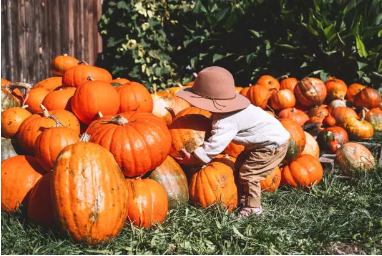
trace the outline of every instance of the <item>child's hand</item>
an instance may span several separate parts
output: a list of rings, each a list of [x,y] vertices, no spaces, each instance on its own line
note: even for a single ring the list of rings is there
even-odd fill
[[[184,157],[175,157],[175,158],[178,162],[178,163],[186,165],[191,164],[189,163],[191,159],[191,154],[188,152],[183,148],[182,151],[184,155]]]

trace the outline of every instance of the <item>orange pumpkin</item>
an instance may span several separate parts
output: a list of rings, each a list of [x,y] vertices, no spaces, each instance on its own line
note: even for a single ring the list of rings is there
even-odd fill
[[[3,78],[1,78],[1,87],[4,87],[6,85],[11,84],[11,82]]]
[[[85,242],[90,245],[94,245],[99,243],[103,243],[116,236],[120,232],[127,217],[128,211],[128,199],[129,195],[126,181],[111,153],[99,145],[92,143],[80,141],[64,148],[58,157],[54,166],[52,181],[52,196],[53,210],[57,221],[61,229],[72,237],[76,242]]]
[[[320,79],[316,78],[306,77],[299,81],[295,87],[294,90],[295,95],[298,101],[303,105],[307,107],[313,107],[322,105],[327,95],[327,91],[325,85]]]
[[[288,89],[283,89],[273,93],[270,99],[270,103],[273,109],[278,110],[294,107],[296,103],[296,99],[294,95],[293,91],[292,91]]]
[[[62,83],[64,87],[77,87],[77,88],[81,85],[87,82],[88,82],[88,78],[90,77],[95,80],[102,81],[109,84],[111,86],[112,77],[110,73],[105,69],[85,64],[84,62],[80,62],[79,64],[73,67],[66,70],[62,78]]]
[[[347,86],[345,82],[341,80],[336,78],[332,78],[325,82],[325,84],[327,92],[327,99],[330,101],[337,99],[344,99],[346,95],[347,91]]]
[[[113,155],[125,176],[130,177],[142,176],[147,172],[154,169],[161,164],[166,159],[171,147],[171,135],[166,125],[161,119],[150,113],[127,112],[114,117],[106,116],[90,125],[86,132],[87,134],[91,135],[90,142],[98,144],[109,150]]]
[[[231,141],[225,149],[224,149],[223,153],[233,157],[236,158],[243,150],[244,152],[245,147],[243,145],[239,145],[232,142]]]
[[[57,89],[48,93],[45,97],[42,103],[49,111],[54,110],[61,109],[70,111],[71,109],[71,99],[75,93],[76,89],[75,87],[66,87],[68,88],[63,88]]]
[[[339,147],[340,146],[341,146],[349,141],[347,133],[344,129],[338,126],[332,126],[334,127],[329,127],[320,132],[317,137],[317,140],[322,150],[323,150],[329,153],[335,153]]]
[[[177,92],[185,88],[191,87],[193,86],[193,82],[188,83],[186,86],[182,86],[179,82],[176,87],[174,87],[168,88],[168,90],[172,95],[176,95]]]
[[[186,101],[179,97],[168,94],[168,95],[158,98],[154,100],[154,107],[152,113],[157,116],[159,117],[169,125],[172,123],[178,113],[184,109],[190,107],[190,104]]]
[[[359,107],[365,107],[370,109],[380,107],[382,100],[381,96],[378,91],[372,88],[364,88],[354,96],[354,106]]]
[[[57,224],[54,215],[52,201],[51,190],[51,183],[53,175],[53,172],[49,172],[43,176],[37,182],[31,190],[30,195],[28,206],[28,218],[31,223],[47,228],[54,228]]]
[[[24,121],[26,119],[32,115],[31,113],[24,108],[18,107],[13,107],[7,109],[1,113],[1,133],[2,137],[9,138],[15,136],[20,126]]]
[[[256,83],[257,85],[261,85],[266,86],[270,89],[274,88],[278,90],[280,89],[280,85],[279,81],[275,78],[269,75],[264,75],[260,77]]]
[[[248,87],[244,87],[240,92],[240,94],[246,97],[247,97],[247,94],[249,90],[252,85],[250,83]]]
[[[365,119],[365,110],[362,110],[362,113],[361,118],[355,117],[348,117],[344,118],[343,123],[343,127],[347,132],[350,138],[352,138],[358,140],[366,140],[372,137],[374,133],[374,129],[371,123],[370,123],[363,119]]]
[[[211,112],[195,107],[190,107],[186,108],[181,111],[176,115],[175,119],[177,119],[184,116],[189,115],[202,115],[209,119],[211,116],[212,115]]]
[[[304,112],[295,108],[289,108],[281,110],[277,116],[279,119],[284,118],[288,118],[296,122],[301,126],[302,126],[309,120],[309,116]]]
[[[330,113],[328,116],[324,118],[323,122],[322,122],[325,127],[332,127],[336,125],[336,120]]]
[[[314,138],[310,133],[304,131],[306,138],[306,144],[304,149],[302,153],[302,155],[307,154],[311,155],[318,159],[319,159],[320,150],[319,146],[317,142]]]
[[[237,187],[235,183],[233,168],[221,162],[214,161],[204,166],[193,174],[191,179],[189,188],[190,194],[190,201],[205,208],[210,206],[215,203],[227,208],[230,212],[237,207],[238,201]]]
[[[268,86],[260,85],[256,85],[250,87],[246,95],[246,96],[250,101],[253,105],[257,106],[263,109],[265,109],[268,103],[268,99],[271,97],[271,93],[269,88]]]
[[[275,192],[278,188],[280,184],[281,180],[281,171],[279,167],[277,165],[272,172],[265,178],[265,180],[260,181],[261,189],[262,191],[269,192]]]
[[[129,197],[128,202],[128,216],[127,221],[138,227],[150,228],[154,224],[159,223],[163,223],[167,214],[168,210],[168,201],[167,197],[166,192],[162,186],[156,181],[151,179],[126,179],[128,190]]]
[[[347,99],[352,102],[353,102],[354,98],[355,95],[361,90],[365,88],[366,88],[366,87],[360,84],[354,83],[352,84],[348,87],[348,89],[346,95],[346,99]]]
[[[66,110],[57,109],[59,110],[55,110],[49,111],[49,113],[58,118],[64,127],[70,128],[74,130],[79,134],[81,133],[81,125],[79,121],[75,115],[73,113]]]
[[[130,111],[143,112],[151,113],[153,109],[153,100],[151,96],[149,91],[142,84],[135,82],[129,82],[116,88],[119,94],[121,105],[120,103],[119,113]]]
[[[173,95],[166,90],[167,91],[153,91],[155,92],[151,94],[151,96],[153,100],[154,101],[159,98],[166,97],[168,97],[175,96]]]
[[[293,77],[284,76],[282,77],[283,79],[280,83],[280,89],[288,89],[292,91],[293,92],[296,85],[297,85],[298,81],[297,79]]]
[[[88,125],[97,118],[97,113],[100,112],[105,115],[114,115],[118,112],[120,105],[120,97],[117,91],[110,83],[102,81],[88,81],[80,86],[75,92],[72,98],[71,105],[72,111],[78,118],[83,123]]]
[[[31,113],[38,113],[43,111],[40,106],[46,96],[49,92],[49,91],[44,88],[35,88],[31,89],[28,95],[28,97],[25,103],[27,106],[28,104],[28,108]]]
[[[365,120],[371,123],[375,131],[382,131],[382,110],[379,108],[374,108],[367,112],[366,111]]]
[[[79,60],[71,56],[66,55],[68,54],[65,54],[57,56],[52,60],[50,68],[53,74],[60,76],[63,76],[65,71],[70,68],[74,66],[78,65]]]
[[[115,78],[117,79],[113,79],[111,82],[111,84],[115,87],[125,84],[130,82],[131,81],[125,78]]]
[[[21,203],[27,205],[29,198],[29,192],[40,178],[41,178],[44,171],[40,165],[37,162],[35,158],[30,156],[18,155],[7,159],[1,162],[1,205],[2,211],[5,211],[9,213],[14,213],[19,207]]]
[[[321,164],[318,159],[310,155],[300,155],[296,160],[292,162],[288,165],[282,168],[281,175],[282,179],[281,183],[284,185],[287,184],[294,187],[302,187],[309,188],[315,185],[318,185],[321,180],[323,176],[323,169]]]
[[[320,107],[315,107],[310,109],[308,113],[308,115],[311,123],[317,121],[322,123],[325,117],[327,117],[329,114],[329,112],[325,105],[321,105]]]
[[[71,128],[63,127],[56,126],[46,130],[40,134],[36,140],[35,145],[35,156],[40,165],[48,172],[52,170],[55,162],[58,156],[62,149],[69,145],[76,143],[79,139],[79,133]]]
[[[288,118],[281,118],[283,119],[279,119],[279,120],[283,126],[290,134],[291,135],[289,139],[287,154],[286,155],[284,161],[285,162],[289,163],[293,161],[299,156],[300,156],[304,149],[305,148],[306,140],[305,134],[303,130],[300,125],[296,122]]]
[[[347,107],[337,107],[339,108],[334,109],[331,114],[335,119],[336,121],[336,125],[343,127],[343,122],[345,118],[350,117],[357,117],[357,113],[352,109]]]
[[[56,89],[57,88],[62,86],[62,77],[51,77],[37,83],[33,88],[44,88],[49,91],[52,91]]]

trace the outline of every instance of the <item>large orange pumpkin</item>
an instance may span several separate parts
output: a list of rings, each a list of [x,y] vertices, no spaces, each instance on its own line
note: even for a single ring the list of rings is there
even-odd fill
[[[346,97],[349,101],[353,102],[354,98],[355,95],[361,90],[365,88],[366,87],[362,85],[357,83],[352,83],[354,84],[351,84],[348,88],[347,92]]]
[[[278,90],[280,89],[280,85],[279,81],[275,78],[269,75],[263,75],[257,80],[256,84],[259,85],[267,86],[269,89],[273,89],[273,88]]]
[[[171,135],[166,125],[161,119],[150,113],[145,113],[127,112],[114,117],[106,116],[90,125],[86,132],[91,136],[90,141],[100,145],[109,150],[113,155],[125,176],[129,177],[142,176],[147,172],[154,169],[161,164],[166,159],[171,147]]]
[[[372,88],[364,88],[354,96],[354,106],[359,107],[365,107],[370,109],[380,107],[382,100],[381,96],[378,91]]]
[[[287,184],[294,187],[304,187],[309,188],[313,185],[317,185],[321,180],[323,176],[323,169],[321,164],[318,159],[310,155],[302,155],[288,165],[282,168],[281,175],[282,179],[281,183],[284,185]]]
[[[21,203],[27,205],[29,197],[29,192],[40,178],[41,178],[43,173],[45,173],[41,166],[37,162],[35,158],[30,156],[18,155],[7,159],[1,162],[1,206],[2,210],[10,213],[14,213],[19,207]]]
[[[59,109],[55,110],[49,111],[49,113],[58,118],[64,127],[70,128],[76,131],[79,135],[81,131],[81,125],[79,121],[75,115],[71,112],[70,112],[66,110]]]
[[[63,76],[65,71],[70,68],[79,64],[79,60],[71,56],[66,55],[68,54],[64,54],[62,55],[57,56],[52,60],[50,68],[53,74],[60,76]]]
[[[346,95],[347,91],[347,86],[345,82],[339,79],[335,78],[331,79],[329,79],[329,80],[325,82],[325,84],[327,91],[327,97],[328,101],[331,101],[337,99],[344,99]]]
[[[270,103],[273,109],[278,110],[294,107],[296,103],[296,99],[294,94],[293,91],[292,91],[288,89],[283,89],[273,93],[270,99]]]
[[[62,149],[69,145],[76,143],[79,139],[79,133],[71,128],[63,127],[53,127],[46,130],[41,133],[36,140],[35,145],[35,156],[40,165],[48,172],[52,170],[55,162],[58,156]]]
[[[16,135],[16,134],[24,120],[31,116],[32,114],[24,108],[18,107],[13,107],[7,109],[1,113],[1,136],[6,138],[10,138]]]
[[[62,77],[51,77],[46,79],[45,79],[37,83],[33,88],[44,88],[49,91],[52,91],[56,89],[57,88],[62,86]]]
[[[76,89],[75,87],[67,87],[65,88],[58,88],[55,90],[48,93],[45,97],[42,103],[49,111],[53,110],[62,109],[66,110],[71,111],[71,99],[75,93]]]
[[[127,221],[139,227],[150,228],[154,224],[159,223],[163,223],[167,214],[168,210],[168,201],[165,189],[156,181],[152,179],[126,179],[128,190],[129,197],[128,202],[128,216]]]
[[[319,159],[320,150],[319,146],[317,142],[314,138],[310,133],[304,131],[306,138],[306,144],[304,149],[302,153],[302,155],[304,154],[308,154],[313,156]]]
[[[317,139],[318,142],[322,150],[323,150],[329,153],[335,153],[339,147],[348,142],[349,141],[347,133],[344,129],[338,126],[332,126],[334,127],[330,127],[326,128],[318,134]]]
[[[269,88],[268,86],[260,85],[256,85],[250,87],[246,95],[246,96],[250,101],[253,105],[257,106],[263,109],[265,109],[268,103],[269,98],[271,97],[271,93]]]
[[[169,125],[172,123],[178,113],[184,109],[190,107],[190,104],[186,101],[179,97],[168,94],[168,95],[154,99],[154,107],[152,113],[157,116],[159,117]]]
[[[347,107],[338,107],[333,110],[331,114],[335,119],[336,121],[336,125],[343,127],[343,122],[345,118],[350,117],[357,117],[357,113],[352,109]]]
[[[327,91],[325,85],[320,79],[316,78],[306,77],[299,81],[295,87],[294,90],[295,95],[298,101],[303,105],[307,107],[313,107],[322,105],[327,95]]]
[[[121,105],[120,103],[119,113],[130,111],[144,112],[151,113],[153,109],[153,100],[151,96],[149,91],[142,84],[135,82],[130,82],[119,86],[116,89],[119,94]]]
[[[192,175],[189,188],[190,194],[190,201],[205,208],[213,204],[217,203],[231,211],[235,209],[238,203],[238,199],[237,188],[232,167],[229,166],[221,162],[214,161],[204,166]]]
[[[296,122],[301,126],[302,126],[309,120],[309,116],[304,112],[295,108],[289,108],[281,110],[277,116],[279,119],[284,118],[288,118]]]
[[[112,77],[110,73],[105,69],[85,64],[87,63],[81,62],[80,61],[79,65],[73,66],[73,67],[66,70],[62,78],[62,83],[64,87],[77,87],[77,88],[84,83],[86,83],[90,77],[95,80],[102,81],[110,84],[112,80]]]
[[[348,117],[344,118],[343,123],[343,127],[347,132],[350,138],[352,138],[358,140],[366,140],[372,137],[374,133],[374,129],[371,123],[370,123],[363,119],[365,119],[365,110],[362,110],[362,113],[361,118],[355,117]]]
[[[272,172],[265,178],[265,180],[260,181],[260,183],[262,191],[269,192],[273,192],[277,190],[280,184],[281,180],[281,171],[279,167],[277,165]]]
[[[49,91],[44,88],[33,88],[29,93],[26,101],[25,104],[28,105],[28,108],[31,113],[38,113],[43,111],[40,106],[46,96],[49,92]]]
[[[294,161],[303,151],[305,147],[306,141],[306,139],[304,131],[298,123],[288,118],[281,118],[283,119],[279,119],[279,120],[283,126],[290,134],[291,135],[289,139],[287,154],[286,155],[284,161],[288,163]]]
[[[282,77],[283,79],[280,83],[280,89],[288,89],[292,91],[293,92],[296,85],[297,85],[298,81],[297,79],[293,77],[284,76]]]
[[[128,199],[129,195],[125,179],[111,153],[99,145],[92,143],[80,141],[63,149],[58,157],[54,166],[52,181],[52,194],[53,210],[57,221],[62,230],[68,233],[76,242],[85,242],[90,245],[103,243],[119,234],[128,215]]]
[[[80,86],[75,92],[72,98],[71,106],[73,113],[77,116],[79,120],[85,124],[89,125],[93,121],[97,119],[97,113],[100,112],[104,115],[113,115],[117,114],[120,106],[120,97],[117,91],[110,83],[102,81],[88,81]]]

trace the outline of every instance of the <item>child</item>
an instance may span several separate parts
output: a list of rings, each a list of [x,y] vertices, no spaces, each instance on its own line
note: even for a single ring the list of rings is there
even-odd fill
[[[183,89],[176,94],[196,107],[212,112],[212,136],[200,147],[195,150],[192,155],[183,149],[184,157],[178,157],[177,159],[181,164],[190,165],[207,163],[223,151],[231,141],[237,144],[245,146],[245,150],[239,155],[236,163],[243,162],[241,166],[235,165],[239,173],[239,180],[241,187],[239,190],[239,202],[244,204],[239,213],[239,217],[247,217],[253,214],[260,215],[263,210],[261,206],[261,187],[259,182],[267,177],[272,171],[284,158],[286,154],[288,146],[289,133],[281,124],[278,120],[258,107],[252,105],[246,97],[236,93],[235,88],[234,79],[230,72],[223,68],[214,66],[203,69],[198,75],[192,88]]]

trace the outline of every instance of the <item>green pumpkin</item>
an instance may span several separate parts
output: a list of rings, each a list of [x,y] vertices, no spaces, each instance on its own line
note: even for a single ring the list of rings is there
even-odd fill
[[[10,91],[5,88],[2,88],[1,91],[1,112],[2,112],[7,109],[13,107],[20,107],[21,105],[21,100],[15,95]]]

